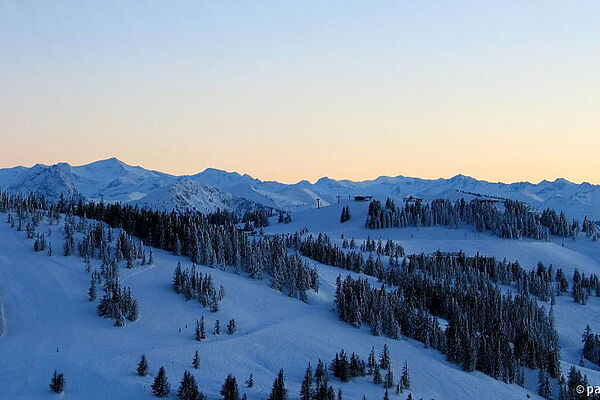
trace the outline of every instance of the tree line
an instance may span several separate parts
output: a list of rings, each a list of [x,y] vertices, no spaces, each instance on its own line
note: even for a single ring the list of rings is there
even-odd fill
[[[550,234],[562,237],[571,237],[575,239],[581,230],[580,222],[576,219],[569,221],[563,211],[559,214],[553,209],[547,208],[541,214],[531,209],[527,203],[506,199],[503,203],[503,210],[495,206],[493,202],[477,199],[467,201],[463,198],[454,202],[447,199],[438,199],[428,202],[421,200],[405,202],[404,206],[396,206],[395,202],[388,198],[383,206],[379,200],[374,200],[370,203],[365,226],[371,229],[377,229],[393,227],[421,227],[440,226],[452,228],[458,228],[465,225],[471,226],[478,232],[488,231],[497,236],[510,239],[529,238],[539,240],[548,240]],[[596,223],[585,218],[583,229],[587,236],[597,239],[598,235]]]

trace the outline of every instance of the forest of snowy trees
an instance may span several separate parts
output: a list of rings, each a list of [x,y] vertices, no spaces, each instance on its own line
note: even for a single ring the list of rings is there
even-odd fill
[[[375,240],[368,238],[357,248],[355,241],[348,242],[345,238],[343,245],[344,249],[350,247],[351,251],[346,251],[333,244],[327,234],[320,233],[315,240],[311,234],[303,239],[299,232],[295,234],[286,236],[286,242],[289,247],[296,250],[302,255],[324,264],[338,267],[360,273],[365,273],[369,275],[378,277],[380,280],[384,280],[386,273],[381,256],[389,256],[392,263],[405,255],[403,247],[389,240],[384,243],[380,240],[376,242]],[[366,257],[362,253],[368,251],[370,256]],[[378,257],[373,257],[373,251]]]
[[[411,202],[405,202],[404,206],[396,206],[395,202],[388,198],[384,207],[380,201],[374,199],[369,206],[368,215],[365,226],[372,229],[395,227],[417,227],[440,226],[455,228],[465,225],[472,226],[479,232],[489,231],[500,237],[509,239],[528,238],[539,240],[547,240],[549,234],[565,237],[576,238],[581,229],[579,220],[568,221],[564,213],[557,214],[553,209],[546,209],[540,214],[531,210],[526,203],[507,199],[502,203],[503,207],[498,207],[492,202],[477,199],[469,201],[463,199],[452,202],[447,199],[439,199],[428,202],[418,200]],[[598,235],[596,224],[585,219],[584,230],[587,236],[596,239]]]
[[[18,224],[19,229],[27,223],[38,224],[45,215],[53,224],[57,222],[61,214],[65,214],[64,234],[65,238],[64,255],[73,255],[76,248],[75,232],[81,232],[85,235],[78,247],[83,258],[97,257],[103,259],[103,265],[109,264],[110,254],[114,252],[117,261],[126,260],[128,267],[133,267],[135,260],[140,259],[142,264],[151,260],[146,260],[144,244],[170,251],[175,255],[187,256],[195,263],[217,268],[232,268],[237,272],[245,272],[253,279],[263,279],[263,273],[271,276],[271,287],[305,301],[308,289],[318,291],[319,283],[317,271],[295,254],[289,254],[284,238],[279,236],[254,238],[237,227],[237,218],[234,214],[223,212],[182,215],[130,206],[68,200],[63,198],[55,204],[50,204],[45,198],[32,195],[16,195],[0,191],[0,209],[9,214],[13,225]],[[111,228],[121,228],[115,250],[110,249]],[[109,227],[104,234],[104,228],[88,224],[90,219],[105,223]],[[12,217],[11,212],[16,213],[16,217]],[[136,243],[132,237],[138,238]]]
[[[222,285],[217,292],[212,277],[209,273],[203,275],[196,271],[195,266],[190,269],[182,270],[180,262],[174,271],[173,284],[173,288],[176,293],[183,294],[186,300],[196,299],[204,307],[210,308],[213,313],[219,310],[219,302],[225,298],[225,290]]]
[[[554,378],[558,378],[560,374],[558,336],[554,327],[553,317],[528,296],[503,294],[500,289],[482,275],[479,279],[468,279],[463,272],[454,270],[449,267],[436,276],[426,274],[421,271],[405,272],[397,283],[397,289],[373,288],[367,280],[353,278],[349,276],[344,279],[339,278],[334,302],[340,319],[358,327],[365,323],[369,324],[374,335],[384,334],[397,340],[402,335],[413,338],[446,354],[449,361],[459,364],[466,371],[477,369],[496,378],[509,382],[521,383],[522,367],[541,368]],[[447,320],[447,328],[443,331],[437,317]]]

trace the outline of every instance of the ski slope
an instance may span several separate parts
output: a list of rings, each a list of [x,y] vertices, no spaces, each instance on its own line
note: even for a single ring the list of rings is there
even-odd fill
[[[178,261],[185,267],[192,266],[190,261],[158,250],[154,252],[154,265],[120,269],[122,283],[130,287],[140,304],[140,319],[121,328],[113,327],[113,320],[97,317],[97,302],[88,302],[89,276],[80,257],[62,257],[62,232],[54,225],[51,239],[56,255],[51,257],[33,251],[31,241],[3,221],[0,225],[0,296],[4,310],[5,332],[0,339],[0,399],[49,399],[58,397],[47,388],[54,368],[65,374],[66,389],[62,397],[70,399],[138,399],[153,398],[150,387],[153,377],[138,377],[135,370],[141,354],[147,354],[152,375],[162,366],[166,367],[173,399],[184,370],[192,371],[202,391],[211,399],[221,398],[218,390],[229,372],[237,377],[241,393],[246,393],[249,399],[267,399],[279,368],[284,368],[290,400],[297,398],[306,365],[310,361],[314,368],[319,357],[329,364],[337,351],[356,352],[365,360],[373,345],[378,353],[388,343],[397,379],[404,361],[408,361],[414,397],[428,399],[517,399],[536,398],[537,371],[527,371],[527,388],[506,384],[477,371],[468,373],[445,360],[445,356],[412,340],[395,341],[388,338],[372,336],[368,327],[357,329],[337,319],[332,303],[337,275],[356,274],[337,268],[318,264],[321,286],[319,293],[310,292],[308,305],[269,288],[267,279],[255,282],[246,276],[201,266],[198,270],[211,274],[217,285],[224,285],[226,293],[219,312],[212,313],[194,301],[187,301],[171,289],[172,274]],[[451,250],[517,259],[526,267],[534,267],[539,260],[570,270],[576,267],[585,272],[599,271],[598,245],[583,237],[575,242],[545,242],[505,240],[465,229],[453,230],[439,228],[368,230],[363,227],[368,203],[350,203],[353,218],[344,224],[338,223],[342,204],[294,213],[290,224],[272,224],[264,233],[294,232],[305,227],[312,233],[325,232],[338,241],[343,236],[357,239],[387,237],[400,242],[408,252]],[[558,297],[555,313],[562,353],[563,374],[573,364],[577,365],[581,356],[581,335],[588,322],[596,332],[600,327],[600,299],[592,297],[586,306],[575,304],[570,296]],[[334,389],[341,388],[345,399],[382,399],[384,388],[373,384],[369,376],[344,383],[330,375]],[[214,322],[219,319],[223,328],[230,318],[235,318],[239,330],[233,335],[212,335]],[[208,339],[198,343],[194,338],[194,324],[203,314],[206,319]],[[580,368],[593,383],[600,383],[600,372],[593,368]],[[201,368],[193,370],[190,363],[196,349],[201,354]],[[244,387],[243,382],[252,372],[256,386],[250,389]],[[406,393],[392,397],[404,400]],[[98,267],[100,261],[92,260],[93,267]],[[6,214],[0,214],[0,221],[6,220]],[[49,228],[42,224],[40,232]]]

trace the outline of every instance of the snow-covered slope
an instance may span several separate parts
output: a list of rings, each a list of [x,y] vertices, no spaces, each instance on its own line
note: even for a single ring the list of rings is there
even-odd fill
[[[387,343],[396,374],[406,360],[411,370],[412,394],[416,398],[455,400],[468,398],[497,400],[538,398],[535,394],[535,371],[529,371],[527,388],[506,384],[476,371],[467,373],[447,361],[443,355],[412,340],[395,340],[372,336],[368,328],[357,329],[339,321],[332,307],[336,276],[349,272],[318,264],[321,287],[319,293],[311,293],[308,305],[269,288],[267,281],[254,281],[243,275],[202,266],[198,267],[202,273],[211,273],[216,284],[225,286],[226,296],[218,313],[211,313],[194,301],[187,301],[171,289],[172,275],[178,260],[188,267],[191,262],[157,250],[153,266],[120,267],[122,282],[130,287],[140,303],[141,319],[122,328],[114,327],[112,321],[96,316],[96,302],[89,302],[86,294],[89,278],[81,258],[55,255],[51,257],[33,251],[30,240],[4,223],[0,223],[0,288],[5,311],[6,333],[0,340],[0,385],[4,399],[49,399],[57,397],[47,387],[54,368],[64,373],[67,384],[63,397],[77,399],[151,399],[152,376],[142,378],[136,375],[135,369],[141,355],[147,354],[153,376],[161,365],[166,368],[173,397],[184,370],[191,370],[202,391],[211,399],[217,399],[223,379],[230,373],[236,375],[241,390],[250,400],[267,398],[279,367],[284,369],[290,399],[297,398],[306,364],[320,358],[329,362],[339,350],[354,351],[365,359],[373,345],[378,352]],[[348,384],[331,377],[333,387],[342,389],[344,399],[382,399],[384,390],[380,385],[374,385],[369,377],[355,378]],[[337,214],[337,207],[293,215],[299,225],[331,224],[319,211]],[[239,327],[236,334],[215,336],[210,328],[218,318],[223,323],[234,317]],[[202,314],[206,317],[209,338],[201,343],[194,340],[193,325]],[[200,352],[201,368],[195,371],[190,365],[195,350]],[[55,225],[51,241],[58,250],[63,240]],[[253,388],[245,388],[242,383],[252,372],[255,384]],[[583,368],[592,381],[600,379],[600,373]],[[587,309],[598,306],[593,298]],[[100,261],[95,260],[92,267],[97,268]],[[399,399],[404,400],[409,393],[405,392]]]
[[[126,202],[139,200],[160,189],[168,190],[173,184],[182,179],[188,179],[201,184],[219,188],[238,198],[242,198],[273,208],[292,211],[316,207],[318,198],[322,206],[337,203],[338,197],[346,200],[349,196],[370,195],[383,199],[389,196],[399,201],[408,196],[414,196],[429,200],[440,198],[458,199],[462,197],[473,198],[475,194],[524,201],[540,210],[549,207],[566,212],[569,217],[581,219],[585,216],[600,221],[600,186],[587,183],[577,184],[561,179],[550,182],[546,180],[536,184],[525,182],[509,184],[488,182],[461,175],[446,179],[432,180],[400,176],[394,177],[383,176],[376,179],[357,182],[322,178],[314,183],[303,181],[291,185],[272,181],[262,181],[248,175],[209,168],[199,174],[180,177],[128,165],[114,158],[79,166],[70,166],[64,163],[51,166],[37,165],[30,168],[18,167],[0,170],[0,188],[21,192],[36,192],[45,194],[52,199],[57,199],[63,193],[69,196],[80,195],[89,199]],[[196,198],[182,201],[189,203],[210,203],[209,199],[200,200]],[[152,198],[145,199],[145,204],[150,204]],[[162,201],[162,196],[153,196]]]
[[[246,211],[262,208],[263,206],[248,199],[237,197],[221,189],[194,181],[190,179],[182,179],[174,183],[158,189],[150,193],[134,203],[144,207],[153,208],[168,211],[174,210],[179,213],[196,212],[208,213],[220,210],[226,210],[241,214]]]
[[[160,172],[145,169],[138,166],[130,166],[114,158],[112,158],[81,166],[71,167],[71,171],[76,178],[75,183],[78,189],[86,198],[98,200],[127,202],[134,200],[138,200],[153,191],[175,182],[177,177]]]
[[[504,383],[476,371],[467,373],[447,361],[442,354],[410,339],[395,340],[372,336],[367,326],[357,329],[338,320],[332,306],[336,276],[356,273],[316,263],[321,283],[320,293],[310,292],[308,305],[269,288],[268,281],[254,281],[242,274],[199,266],[201,273],[211,273],[217,285],[225,286],[226,294],[219,312],[213,313],[173,292],[171,285],[173,271],[178,261],[188,268],[190,261],[155,249],[153,266],[120,267],[122,282],[130,287],[140,303],[141,319],[122,328],[114,327],[112,321],[96,316],[96,302],[89,302],[86,295],[89,279],[81,258],[35,253],[24,232],[18,232],[3,221],[0,225],[0,290],[6,331],[0,339],[0,397],[10,399],[54,399],[47,386],[54,368],[64,373],[67,381],[65,398],[107,399],[151,399],[152,376],[140,378],[134,372],[141,353],[147,355],[153,376],[161,365],[166,368],[173,396],[185,369],[192,371],[201,389],[211,399],[219,398],[219,389],[226,375],[233,373],[250,400],[267,398],[278,369],[284,368],[290,399],[297,398],[305,366],[319,358],[330,361],[338,350],[355,351],[365,359],[372,345],[379,351],[386,343],[390,348],[392,361],[397,374],[405,360],[410,365],[413,396],[428,399],[536,399],[537,372],[528,370],[526,388]],[[417,228],[370,230],[363,227],[368,203],[344,202],[319,209],[294,212],[290,224],[272,223],[265,233],[292,232],[304,228],[313,233],[325,232],[339,245],[342,237],[391,239],[402,244],[408,252],[463,251],[471,255],[477,253],[520,261],[525,268],[534,268],[539,261],[563,268],[569,275],[575,267],[587,274],[600,272],[600,245],[584,237],[576,241],[557,239],[546,242],[527,240],[506,240],[467,229]],[[581,358],[581,334],[587,324],[600,331],[600,298],[591,297],[586,307],[575,303],[569,295],[558,297],[554,308],[561,349],[561,364],[564,373]],[[343,391],[344,399],[382,399],[383,387],[372,384],[370,377],[355,378],[348,384],[332,377],[331,384]],[[235,317],[239,328],[235,335],[214,336],[211,327],[218,318],[222,324]],[[201,343],[194,340],[193,325],[202,314],[206,318],[209,338]],[[600,371],[589,364],[580,368],[592,383],[600,381]],[[61,248],[62,236],[59,222],[49,239],[56,250]],[[350,205],[352,218],[344,224],[339,223],[340,207]],[[195,350],[200,352],[201,368],[195,371],[190,364]],[[256,385],[250,389],[241,385],[251,372]],[[182,185],[199,188],[195,182],[181,181]],[[45,220],[37,231],[48,232]],[[98,268],[100,261],[93,260],[92,268]],[[378,286],[374,278],[363,276]],[[405,393],[397,399],[404,400],[409,393]]]
[[[200,173],[192,176],[191,179],[207,184],[218,187],[223,188],[237,196],[246,198],[273,208],[285,210],[293,210],[316,207],[316,198],[322,198],[321,205],[328,205],[329,202],[313,191],[310,184],[307,185],[301,184],[290,185],[272,181],[263,181],[253,178],[248,175],[241,175],[235,172],[229,172],[213,169],[208,169]]]

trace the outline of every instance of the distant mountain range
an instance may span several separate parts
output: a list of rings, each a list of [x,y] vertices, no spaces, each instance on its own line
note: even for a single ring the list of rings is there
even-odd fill
[[[324,177],[313,183],[304,180],[294,184],[286,184],[273,181],[262,181],[245,174],[209,168],[195,175],[177,176],[126,164],[115,158],[78,166],[61,163],[49,166],[38,164],[30,168],[22,167],[0,169],[0,189],[21,193],[36,192],[56,201],[62,194],[91,200],[128,203],[168,210],[174,209],[179,212],[194,211],[207,212],[219,209],[242,213],[248,210],[266,207],[289,211],[316,207],[318,198],[322,207],[340,200],[345,201],[356,195],[371,196],[382,199],[391,197],[399,201],[408,196],[414,196],[428,200],[440,198],[458,199],[462,197],[474,198],[475,194],[525,201],[539,210],[549,207],[567,212],[568,217],[600,219],[600,186],[587,183],[577,184],[561,179],[534,184],[526,182],[507,184],[482,181],[463,175],[432,180],[400,176],[394,177],[382,176],[376,179],[363,181],[337,180]]]

